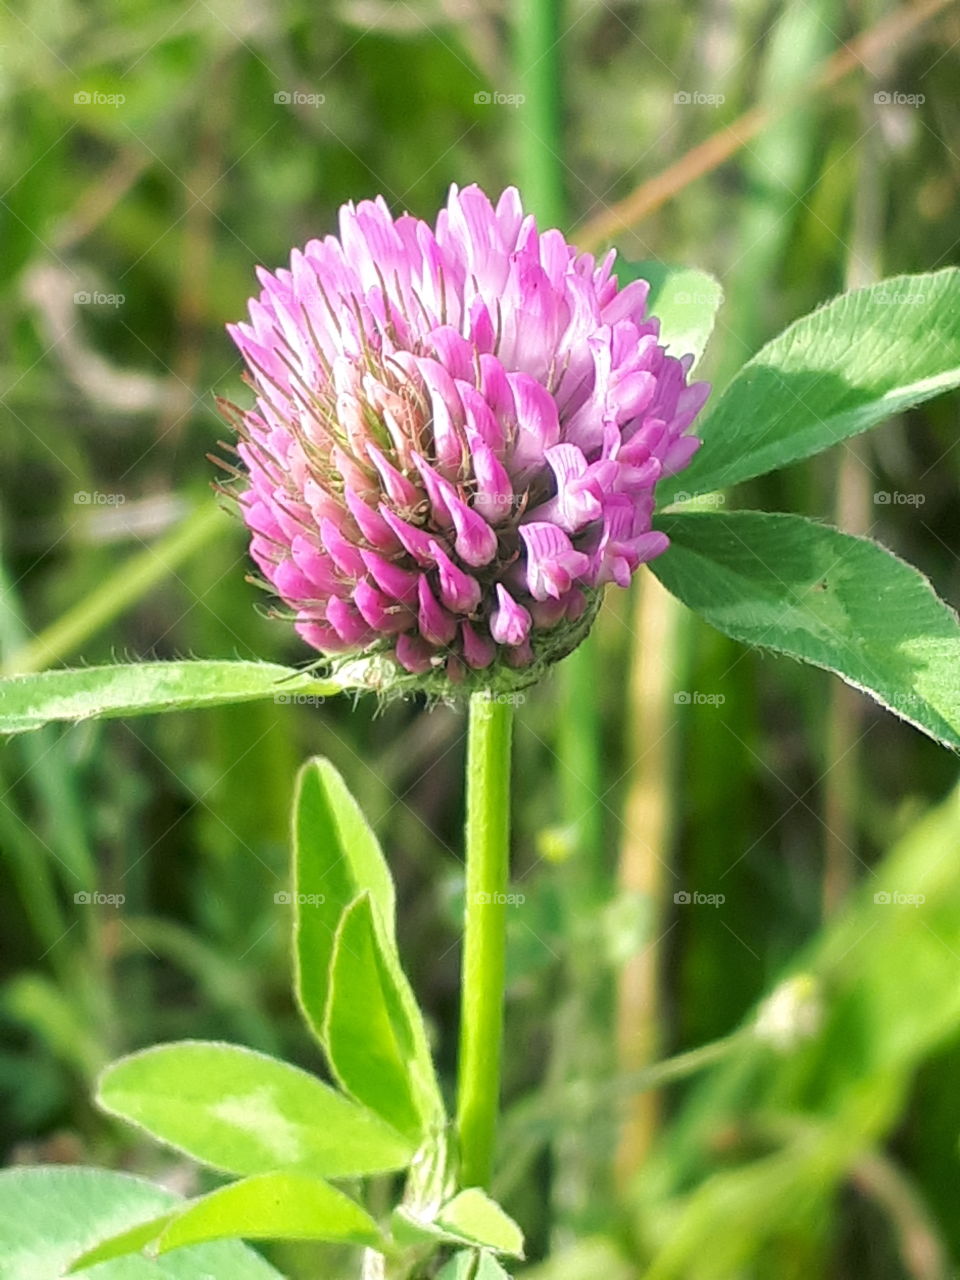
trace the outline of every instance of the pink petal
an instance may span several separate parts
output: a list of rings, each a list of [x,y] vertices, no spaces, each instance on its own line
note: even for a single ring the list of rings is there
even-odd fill
[[[397,601],[412,605],[416,599],[420,574],[404,569],[375,552],[365,550],[360,552],[364,566],[377,586],[388,596]]]
[[[575,549],[569,537],[556,525],[546,522],[533,522],[520,527],[519,533],[525,545],[527,562],[526,573],[528,587],[534,600],[558,599],[568,592],[576,579],[588,571],[591,559],[585,554]]]
[[[492,616],[490,623],[491,636],[499,644],[510,646],[519,646],[525,642],[530,632],[532,621],[530,614],[525,608],[517,603],[503,585],[498,583],[496,587],[498,606]]]
[[[364,571],[364,561],[358,548],[346,539],[332,520],[326,518],[321,522],[320,535],[324,548],[340,572],[349,576],[361,576]]]
[[[510,470],[516,480],[543,467],[545,450],[558,443],[560,435],[557,407],[553,398],[541,384],[525,373],[508,374],[514,401],[516,428],[509,460]]]
[[[364,579],[354,588],[353,599],[358,611],[371,628],[380,633],[392,634],[409,629],[415,621],[414,616],[409,608],[400,604]]]
[[[398,637],[395,650],[397,660],[403,668],[412,674],[423,674],[429,671],[433,664],[434,650],[421,637],[408,634],[403,634]]]
[[[407,553],[424,566],[430,566],[433,562],[431,549],[432,539],[428,533],[402,519],[385,504],[381,504],[379,511],[385,522],[395,535]]]
[[[464,621],[460,627],[464,656],[468,665],[474,669],[484,669],[492,663],[496,655],[496,647],[490,638],[479,635],[470,623]]]
[[[438,603],[429,586],[425,577],[421,575],[418,581],[418,597],[419,605],[418,622],[421,635],[429,642],[437,646],[446,646],[452,642],[456,633],[456,619]]]
[[[400,550],[401,545],[395,533],[380,513],[369,506],[367,502],[347,487],[344,495],[348,507],[363,537],[377,550],[387,553],[394,553]]]
[[[361,647],[371,642],[376,638],[375,633],[353,604],[336,597],[331,597],[326,604],[326,618],[343,641],[353,647]]]
[[[481,598],[481,588],[477,580],[459,569],[435,540],[431,545],[431,552],[438,566],[441,602],[455,613],[471,614],[478,608]]]

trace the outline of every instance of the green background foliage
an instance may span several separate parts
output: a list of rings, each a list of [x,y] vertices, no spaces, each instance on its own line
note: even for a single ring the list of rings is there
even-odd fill
[[[757,652],[749,629],[726,627],[745,645],[662,603],[645,576],[642,600],[612,592],[597,626],[589,691],[602,730],[572,774],[557,678],[524,695],[517,722],[504,1137],[494,1192],[525,1230],[529,1280],[646,1276],[689,1280],[946,1279],[959,1263],[960,844],[955,757],[826,673]],[[512,38],[513,8],[349,0],[327,6],[61,2],[0,7],[0,225],[4,303],[0,312],[0,653],[7,673],[128,657],[266,660],[289,669],[307,656],[288,628],[259,614],[239,527],[204,510],[220,437],[212,395],[246,396],[223,324],[242,315],[256,264],[280,265],[294,244],[333,229],[338,204],[382,192],[393,206],[431,217],[450,182],[519,183],[539,83]],[[461,712],[351,700],[305,680],[274,698],[159,717],[41,728],[0,749],[0,1142],[5,1162],[90,1163],[160,1179],[190,1196],[216,1191],[220,1179],[96,1110],[93,1083],[107,1061],[164,1040],[228,1040],[318,1071],[322,1060],[292,997],[289,813],[298,765],[314,753],[333,761],[386,851],[397,885],[397,948],[422,1005],[448,1103],[455,1060],[465,724]],[[700,370],[720,388],[782,328],[846,286],[950,265],[960,236],[956,8],[883,47],[830,89],[803,88],[821,59],[892,10],[886,4],[590,5],[577,1],[562,20],[563,183],[573,225],[601,212],[756,103],[787,107],[721,165],[615,238],[626,260],[684,262],[719,279],[727,295]],[[676,525],[675,590],[709,597],[696,563],[698,542],[729,549],[734,580],[774,609],[771,578],[735,562],[737,507],[805,513],[875,540],[918,567],[949,603],[959,603],[957,395],[903,409],[869,436],[758,479],[759,465],[726,473],[743,485],[662,519]],[[786,975],[809,980],[821,1015],[808,1041],[786,1052],[752,1042],[694,1080],[659,1089],[636,1138],[623,1138],[636,1101],[625,1073],[638,1043],[649,1061],[735,1032]],[[855,606],[882,627],[893,616],[864,573],[821,595],[786,541],[776,561],[808,595],[797,635]],[[357,1276],[353,1245],[257,1246],[287,1276]],[[883,379],[885,314],[915,315],[920,338],[956,345],[956,307],[935,331],[903,300],[879,304],[873,347],[825,354]],[[104,1229],[119,1231],[170,1202],[139,1183]],[[935,716],[957,692],[948,654],[911,655],[941,665],[921,694]],[[709,419],[724,441],[748,431],[735,379]],[[677,479],[670,497],[722,484],[705,446],[695,470]],[[827,414],[853,412],[828,379],[816,391],[828,439],[847,434]],[[223,1274],[271,1274],[250,1252],[230,1254]],[[655,994],[639,1017],[624,998],[650,970]],[[0,1174],[0,1233],[21,1215]],[[475,94],[524,92],[520,107],[475,100]],[[170,1277],[192,1276],[176,1251],[160,1259]],[[472,1275],[473,1254],[449,1273]],[[569,801],[592,778],[579,812]]]

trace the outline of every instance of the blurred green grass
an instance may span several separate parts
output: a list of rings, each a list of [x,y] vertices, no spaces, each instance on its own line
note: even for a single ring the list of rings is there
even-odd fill
[[[556,1105],[548,1134],[503,1157],[512,1211],[526,1226],[539,1280],[610,1274],[770,1280],[949,1276],[957,1262],[960,1027],[956,809],[937,807],[957,776],[950,756],[858,698],[838,705],[827,676],[743,651],[691,619],[678,619],[657,692],[625,699],[638,644],[626,601],[612,598],[598,629],[595,692],[602,730],[593,847],[572,854],[558,744],[556,680],[530,694],[517,726],[516,885],[526,899],[512,921],[506,1100],[563,1097],[572,1061],[568,1011],[588,994],[613,1045],[617,1018],[612,992],[632,956],[648,955],[657,973],[652,1025],[662,1052],[688,1049],[734,1030],[783,973],[823,967],[824,1032],[792,1057],[755,1052],[661,1097],[642,1168],[616,1182],[611,1171],[624,1109],[609,1100],[604,1052],[582,1085],[591,1123]],[[211,394],[245,395],[223,323],[242,314],[257,264],[280,265],[292,245],[332,229],[339,203],[383,192],[393,206],[431,217],[451,181],[524,186],[526,108],[476,102],[478,92],[517,93],[535,79],[514,50],[512,7],[359,0],[318,9],[295,0],[261,9],[231,0],[178,4],[56,2],[0,6],[0,340],[1,650],[11,658],[207,501],[208,453],[222,436]],[[401,947],[432,1020],[447,1083],[455,1045],[463,723],[454,711],[327,704],[320,710],[269,705],[69,730],[13,741],[1,750],[0,1140],[7,1160],[79,1158],[186,1179],[194,1175],[95,1115],[88,1101],[91,1074],[116,1052],[177,1035],[224,1036],[318,1066],[289,998],[287,920],[272,895],[286,884],[286,817],[296,764],[309,752],[328,753],[345,774],[393,857],[401,893]],[[728,294],[704,368],[720,384],[767,336],[853,279],[955,262],[960,231],[956,5],[826,92],[811,94],[722,166],[617,239],[624,256],[686,262],[714,271]],[[574,224],[603,210],[759,100],[774,103],[830,52],[891,10],[886,4],[603,5],[577,1],[561,23],[565,198]],[[94,662],[124,655],[305,656],[288,630],[256,613],[240,531],[224,516],[195,550],[61,658]],[[929,573],[946,599],[958,603],[956,396],[879,429],[856,462],[854,519]],[[667,827],[659,889],[649,898],[619,890],[625,806],[651,765],[634,743],[656,708],[665,728],[648,749],[666,764],[657,796]],[[748,486],[740,502],[836,518],[844,450]],[[843,829],[840,857],[862,885],[862,901],[822,925],[827,830]],[[877,907],[871,899],[890,867],[905,866],[900,892],[932,876],[938,888],[924,908]],[[578,901],[562,863],[588,859],[590,903]],[[679,888],[726,895],[722,908],[675,906]],[[75,892],[124,893],[122,909],[78,906]],[[680,688],[724,694],[723,705],[675,705]],[[877,490],[920,495],[920,505],[875,505]],[[875,103],[877,91],[924,95],[920,106]],[[718,105],[676,103],[676,93],[723,96]],[[296,1250],[290,1274],[316,1264]]]

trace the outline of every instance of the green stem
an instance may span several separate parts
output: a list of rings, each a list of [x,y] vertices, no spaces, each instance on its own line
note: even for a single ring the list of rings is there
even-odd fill
[[[510,703],[486,692],[473,694],[470,701],[467,764],[466,879],[465,929],[461,995],[461,1032],[457,1115],[460,1155],[460,1182],[463,1187],[490,1185],[500,1095],[500,1075],[505,977],[506,901],[509,874],[510,766],[513,707]]]
[[[563,0],[523,0],[515,7],[514,44],[515,63],[526,101],[517,115],[518,183],[527,207],[537,215],[541,229],[565,225],[566,201],[564,189],[561,54],[561,35]]]

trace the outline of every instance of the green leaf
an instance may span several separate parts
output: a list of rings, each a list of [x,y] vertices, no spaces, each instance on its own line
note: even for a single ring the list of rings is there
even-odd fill
[[[671,538],[671,548],[650,565],[667,589],[717,629],[746,644],[765,647],[832,671],[940,742],[960,751],[960,628],[955,614],[937,597],[926,578],[879,545],[793,515],[739,512],[664,515],[655,522]]]
[[[0,679],[0,734],[12,734],[37,729],[50,722],[130,716],[271,698],[279,702],[292,701],[297,695],[320,699],[337,694],[350,685],[345,677],[323,680],[277,664],[245,661],[195,660],[155,662],[60,670]]]
[[[960,384],[960,269],[950,268],[935,273],[897,277],[841,296],[791,325],[742,367],[696,429],[704,443],[687,468],[657,485],[660,506],[670,503],[677,492],[701,493],[727,487],[819,452]]]
[[[230,1184],[193,1203],[175,1217],[161,1234],[157,1246],[159,1255],[183,1246],[215,1239],[240,1236],[250,1239],[290,1239],[335,1241],[374,1246],[383,1245],[382,1236],[374,1220],[349,1197],[320,1180],[301,1173],[272,1172]]]
[[[401,967],[394,936],[395,894],[390,872],[376,837],[340,775],[329,761],[317,758],[307,763],[299,774],[294,813],[293,837],[296,926],[297,991],[306,1019],[325,1048],[335,1074],[349,1092],[419,1141],[429,1129],[442,1125],[443,1108],[422,1016]],[[367,1043],[367,1026],[377,1028]]]
[[[510,1280],[509,1276],[499,1264],[493,1255],[485,1251],[461,1251],[452,1257],[437,1275],[437,1280]]]
[[[401,1204],[394,1208],[390,1216],[390,1234],[396,1245],[402,1249],[430,1244],[437,1245],[444,1243],[465,1243],[462,1239],[446,1232],[437,1226],[433,1220],[424,1220],[417,1216],[417,1211],[410,1206]]]
[[[492,1198],[479,1188],[468,1188],[460,1193],[441,1208],[437,1216],[437,1225],[475,1243],[518,1258],[523,1258],[523,1234],[519,1227]]]
[[[480,1255],[474,1280],[511,1280],[509,1275],[492,1254],[484,1251]]]
[[[181,1204],[177,1195],[143,1180],[111,1171],[60,1166],[39,1168],[18,1168],[0,1172],[0,1275],[6,1280],[60,1280],[72,1260],[104,1238],[118,1234]],[[133,1257],[103,1264],[96,1272],[96,1280],[208,1280],[212,1276],[241,1280],[279,1280],[279,1274],[260,1257],[238,1242],[220,1242],[186,1249],[172,1257],[156,1261]]]
[[[375,917],[370,894],[365,891],[344,913],[337,931],[330,973],[330,993],[323,1036],[332,1070],[344,1089],[417,1143],[442,1123],[443,1109],[420,1012],[394,952],[385,945]]]
[[[694,365],[699,359],[713,330],[716,314],[723,300],[722,286],[714,277],[698,269],[672,266],[654,260],[635,263],[617,260],[613,266],[621,287],[635,280],[642,279],[649,281],[650,289],[647,301],[647,312],[660,319],[660,340],[672,356],[679,357],[689,354],[694,355]]]
[[[68,1274],[73,1274],[104,1262],[142,1252],[146,1247],[156,1240],[166,1226],[175,1216],[177,1210],[171,1210],[104,1239],[95,1246],[74,1259],[68,1270]]]
[[[252,1050],[214,1042],[185,1041],[151,1048],[122,1059],[106,1069],[99,1082],[98,1103],[108,1111],[143,1128],[159,1140],[216,1169],[240,1175],[294,1168],[324,1177],[359,1176],[405,1168],[413,1153],[413,1146],[371,1112],[359,1106],[304,1071]]]
[[[478,1255],[475,1251],[463,1250],[451,1257],[438,1274],[437,1280],[475,1280]]]
[[[273,1239],[304,1239],[367,1245],[383,1245],[382,1235],[373,1219],[350,1198],[323,1181],[304,1174],[279,1171],[260,1175],[230,1184],[174,1210],[106,1240],[76,1259],[70,1273],[119,1257],[145,1250],[151,1257],[188,1246],[226,1238]]]
[[[517,1257],[523,1257],[523,1236],[520,1229],[495,1201],[479,1188],[472,1188],[460,1193],[441,1208],[433,1219],[422,1219],[409,1206],[399,1205],[391,1215],[391,1229],[394,1240],[401,1246],[443,1243],[484,1247]]]
[[[293,866],[295,925],[296,986],[301,1007],[314,1033],[323,1043],[323,1027],[329,995],[328,978],[337,926],[344,911],[364,890],[369,890],[383,929],[384,944],[395,949],[394,936],[395,897],[392,879],[380,845],[340,774],[328,760],[317,758],[308,761],[299,772],[294,807],[293,830]]]

